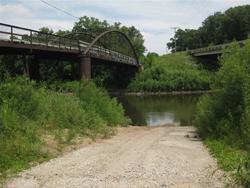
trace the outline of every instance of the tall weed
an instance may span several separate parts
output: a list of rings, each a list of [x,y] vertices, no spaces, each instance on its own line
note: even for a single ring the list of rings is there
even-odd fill
[[[128,87],[128,91],[147,91],[151,92],[166,91],[183,91],[202,90],[206,90],[210,89],[210,85],[212,82],[212,78],[211,73],[200,68],[195,64],[195,60],[193,59],[185,53],[177,53],[173,54],[156,57],[154,57],[151,64],[146,66],[145,70],[137,74],[136,78],[132,81]]]
[[[120,125],[127,125],[130,121],[124,114],[123,108],[115,99],[111,99],[105,91],[99,89],[91,82],[76,82],[60,86],[57,88],[64,88],[60,91],[72,92],[72,94],[57,92],[51,88],[48,90],[46,85],[40,86],[23,77],[18,77],[15,79],[6,79],[6,81],[0,84],[0,174],[0,179],[4,177],[9,171],[18,171],[28,166],[31,162],[44,160],[49,157],[49,153],[43,151],[44,144],[43,136],[47,134],[54,136],[60,144],[68,144],[77,136],[87,136],[94,139],[98,136],[106,138],[114,133],[113,127]]]

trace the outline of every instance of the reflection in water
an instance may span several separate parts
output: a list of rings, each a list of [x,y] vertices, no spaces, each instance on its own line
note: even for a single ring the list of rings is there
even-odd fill
[[[132,120],[134,125],[147,125],[151,126],[160,125],[176,124],[181,125],[191,125],[194,119],[195,108],[198,101],[200,95],[176,95],[174,96],[168,95],[166,96],[119,96],[118,99],[123,105],[126,113]]]
[[[154,126],[158,125],[173,124],[174,120],[174,114],[166,112],[148,112],[146,113],[145,114],[146,120],[146,124],[149,125]]]

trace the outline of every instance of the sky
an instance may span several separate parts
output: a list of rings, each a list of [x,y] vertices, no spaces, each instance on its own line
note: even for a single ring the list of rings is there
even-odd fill
[[[86,16],[91,16],[103,20],[107,20],[109,23],[120,22],[124,25],[129,26],[134,26],[140,30],[144,37],[146,47],[148,51],[163,54],[167,52],[166,48],[166,44],[174,34],[173,26],[183,29],[197,29],[205,18],[217,11],[224,11],[231,7],[242,5],[250,4],[250,0],[44,0],[51,4],[72,14],[77,17]],[[48,27],[56,31],[60,29],[72,29],[73,26],[77,19],[50,7],[39,0],[0,0],[0,22],[5,23],[12,24],[33,29],[38,29],[42,27]]]

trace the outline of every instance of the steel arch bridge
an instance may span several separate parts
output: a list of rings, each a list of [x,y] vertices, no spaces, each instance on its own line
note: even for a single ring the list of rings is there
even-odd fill
[[[91,79],[91,64],[96,60],[100,60],[104,63],[127,66],[133,69],[139,70],[143,67],[139,62],[135,49],[126,34],[118,30],[109,30],[103,32],[97,36],[89,35],[91,39],[91,42],[87,42],[79,39],[80,35],[85,34],[81,32],[71,33],[64,36],[50,34],[26,28],[8,24],[0,23],[0,55],[7,55],[11,54],[16,55],[33,55],[42,58],[49,58],[65,60],[71,60],[73,59],[80,62],[80,67],[79,67],[81,79]],[[124,44],[128,46],[124,47],[130,52],[126,54],[123,49],[120,53],[118,49]],[[32,67],[26,66],[26,71],[30,76],[32,73]],[[115,49],[112,49],[112,44],[109,43],[114,42],[118,42]],[[78,36],[76,39],[68,36],[72,34],[72,35]],[[119,38],[116,38],[111,34],[115,34]],[[107,43],[108,45],[102,44]]]

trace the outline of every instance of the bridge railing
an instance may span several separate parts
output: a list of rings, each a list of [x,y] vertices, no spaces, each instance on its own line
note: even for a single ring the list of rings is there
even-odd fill
[[[121,54],[121,53],[110,50],[106,48],[104,48],[100,46],[93,46],[90,50],[90,52],[89,52],[92,56],[99,57],[105,57],[109,56],[110,60],[112,60],[116,62],[127,62],[127,64],[137,65],[137,63],[135,59],[129,56]]]
[[[118,62],[126,62],[130,64],[137,65],[137,63],[135,59],[128,56],[111,50],[98,45],[94,45],[90,50],[90,52],[89,52],[92,56],[99,57],[105,57],[109,56],[111,60]],[[80,41],[79,40],[80,51],[84,52],[87,47],[89,44],[88,42]]]
[[[225,43],[227,44],[223,44],[212,46],[210,46],[202,48],[190,50],[187,51],[191,54],[201,53],[217,51],[221,51],[222,54],[222,51],[232,44],[233,43]],[[242,47],[243,45],[244,47],[245,41],[246,40],[241,40],[243,41],[237,41],[238,45]]]
[[[8,24],[0,23],[0,36],[1,40],[4,40],[9,41],[15,43],[27,44],[34,45],[39,45],[49,47],[55,47],[61,49],[69,49],[69,50],[73,49],[78,50],[78,41],[70,38],[64,37],[60,37],[62,36],[42,32],[17,26],[10,25]]]
[[[56,48],[70,50],[76,50],[80,52],[78,53],[83,53],[90,43],[79,40],[74,39],[53,34],[43,32],[25,28],[17,26],[1,23],[0,24],[0,40],[3,40],[7,42],[14,43],[30,45],[36,45],[43,46],[49,48]],[[90,50],[89,53],[94,56],[97,57],[103,57],[108,58],[116,62],[125,62],[129,64],[136,65],[137,65],[137,63],[135,59],[128,56],[108,49],[98,45],[94,45]]]

